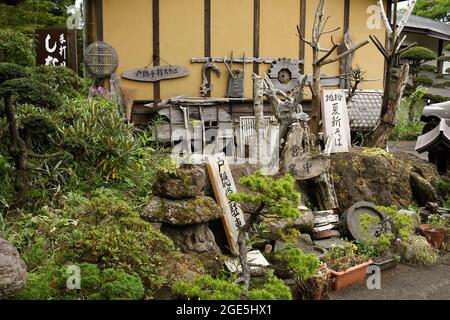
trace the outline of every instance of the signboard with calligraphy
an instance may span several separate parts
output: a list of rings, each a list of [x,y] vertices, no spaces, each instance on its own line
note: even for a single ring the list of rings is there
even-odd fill
[[[36,65],[45,65],[64,66],[72,68],[73,71],[77,73],[76,36],[76,31],[74,30],[69,31],[65,29],[39,29],[35,31],[37,47],[36,50]]]
[[[346,101],[346,96],[344,90],[339,89],[337,90],[323,90],[322,99],[322,113],[324,125],[324,132],[326,139],[331,138],[331,153],[338,153],[349,152],[351,144],[350,129],[348,111]]]
[[[230,249],[233,254],[238,255],[238,246],[237,241],[239,230],[245,223],[243,213],[238,203],[228,199],[228,195],[238,192],[237,191],[228,163],[224,154],[220,154],[207,157],[207,166],[209,175],[214,192],[216,200],[224,211],[223,222]]]
[[[154,82],[166,79],[172,79],[187,76],[191,73],[190,70],[180,66],[172,65],[167,66],[159,66],[150,68],[132,69],[134,70],[125,71],[122,75],[123,78],[136,81],[150,82]]]

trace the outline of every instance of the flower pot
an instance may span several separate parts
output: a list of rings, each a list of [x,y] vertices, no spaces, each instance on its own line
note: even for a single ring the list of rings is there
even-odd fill
[[[330,270],[332,281],[333,279],[332,288],[334,290],[340,290],[348,287],[356,283],[364,281],[368,270],[368,266],[372,264],[372,259],[368,261],[360,264],[350,268],[344,271],[338,271]]]
[[[385,259],[381,259],[378,261],[373,261],[372,265],[377,266],[380,268],[380,271],[385,271],[393,268],[397,266],[398,262],[396,259],[392,258],[383,258]]]
[[[419,234],[427,239],[428,243],[429,243],[434,247],[439,250],[442,249],[444,240],[445,238],[445,230],[433,227],[432,225],[428,224],[421,224],[418,229],[419,229]]]

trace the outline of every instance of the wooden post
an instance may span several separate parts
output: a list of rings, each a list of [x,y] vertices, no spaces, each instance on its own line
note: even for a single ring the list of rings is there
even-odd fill
[[[255,74],[251,77],[253,78],[254,100],[255,129],[256,136],[257,140],[256,153],[258,164],[262,158],[262,146],[264,139],[264,129],[265,123],[264,124],[263,102],[264,104],[263,97],[263,90],[264,86],[263,79]]]

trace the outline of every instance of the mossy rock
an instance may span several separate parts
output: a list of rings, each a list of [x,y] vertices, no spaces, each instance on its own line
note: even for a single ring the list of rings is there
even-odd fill
[[[435,201],[436,193],[433,187],[434,182],[440,178],[435,168],[427,162],[413,155],[404,152],[388,153],[380,149],[354,148],[348,153],[333,154],[331,157],[333,178],[339,204],[342,209],[347,209],[357,202],[362,201],[367,201],[386,206],[396,205],[400,208],[405,208],[415,201],[421,205],[428,201]]]
[[[186,166],[178,169],[174,174],[164,173],[159,174],[157,180],[153,186],[153,194],[160,197],[172,199],[182,199],[195,197],[201,194],[205,185],[206,179],[206,175],[205,170],[197,166]]]
[[[144,209],[140,217],[149,222],[157,222],[166,223],[179,226],[189,225],[203,223],[218,219],[223,215],[223,211],[212,198],[204,196],[199,196],[191,199],[181,200],[175,200],[165,199],[155,196],[151,201]]]

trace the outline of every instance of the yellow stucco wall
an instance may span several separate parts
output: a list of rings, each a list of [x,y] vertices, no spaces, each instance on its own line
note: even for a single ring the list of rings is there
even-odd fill
[[[384,71],[384,58],[371,41],[370,43],[356,52],[353,59],[353,66],[359,65],[366,73],[365,78],[368,80],[376,80],[362,83],[359,88],[362,89],[382,89],[383,85]],[[367,21],[370,15],[367,11],[368,6],[375,5],[377,1],[373,0],[360,0],[356,1],[351,1],[350,24],[350,30],[356,44],[369,38],[369,35],[376,35],[383,44],[385,41],[385,30],[382,22],[381,24],[382,28],[371,30],[368,28]]]
[[[184,95],[198,96],[200,91],[200,85],[202,74],[202,64],[193,64],[190,62],[192,57],[203,57],[204,51],[204,39],[203,35],[204,25],[204,19],[203,8],[204,0],[191,0],[187,1],[173,0],[162,0],[160,3],[160,48],[161,64],[168,64],[184,66],[191,70],[191,74],[187,77],[162,81],[160,82],[161,92],[161,97],[164,98],[186,94]],[[188,1],[190,5],[186,5]]]
[[[204,49],[204,0],[160,0],[160,46],[161,64],[171,64],[184,66],[191,70],[191,75],[183,78],[161,81],[161,99],[180,95],[199,96],[201,81],[202,64],[189,62],[192,57],[203,57]],[[126,70],[147,66],[151,60],[153,51],[152,42],[152,0],[103,0],[104,40],[110,43],[119,53],[119,66],[117,75]],[[253,0],[211,0],[211,51],[213,56],[218,57],[229,56],[232,50],[235,56],[240,56],[245,52],[247,57],[253,56]],[[261,0],[260,45],[260,56],[274,58],[299,58],[299,41],[296,35],[296,27],[300,19],[300,0]],[[383,76],[383,59],[374,46],[370,44],[355,54],[354,62],[367,70],[367,78],[380,80],[364,84],[363,88],[381,89]],[[368,5],[376,4],[376,0],[351,0],[350,29],[356,43],[368,39],[369,34],[377,34],[384,42],[384,30],[368,30],[366,23]],[[327,0],[326,15],[330,17],[327,30],[343,26],[344,16],[344,0]],[[228,73],[223,63],[217,63],[223,74],[220,79],[213,73],[211,77],[213,86],[212,97],[222,97],[226,96]],[[121,79],[124,86],[138,89],[138,100],[153,100],[153,84]],[[306,38],[310,40],[315,10],[319,0],[307,0],[306,17]],[[246,64],[245,97],[252,98],[252,85],[251,76],[253,69],[252,64]],[[311,48],[305,45],[305,72],[311,74]],[[339,62],[324,67],[322,72],[329,75],[336,75],[339,71]],[[324,35],[322,43],[323,47],[331,47],[330,35]],[[342,41],[342,29],[333,33],[334,42]],[[260,64],[260,75],[270,66]]]
[[[117,72],[118,75],[127,70],[145,66],[151,62],[153,49],[152,24],[152,0],[131,0],[127,1],[119,0],[108,0],[103,2],[104,40],[112,45],[117,51],[119,58],[119,66]],[[138,90],[137,99],[153,99],[153,84],[149,83],[143,83],[121,79],[122,86],[135,88]]]

